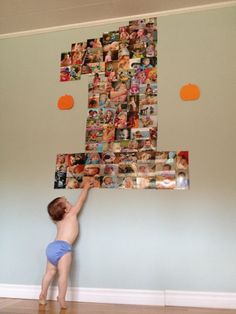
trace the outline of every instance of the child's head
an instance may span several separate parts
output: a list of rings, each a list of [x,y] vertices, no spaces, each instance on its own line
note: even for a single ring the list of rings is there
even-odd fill
[[[142,63],[146,66],[150,64],[150,59],[146,58],[145,57],[142,61]]]
[[[109,185],[113,183],[112,178],[108,176],[105,176],[103,180],[103,181],[105,185]]]
[[[59,197],[57,198],[56,198],[48,204],[47,209],[48,209],[48,213],[52,219],[52,220],[56,222],[62,220],[66,212],[68,212],[71,207],[71,204],[63,197]]]
[[[171,171],[171,165],[169,164],[164,164],[163,167],[163,171]]]
[[[112,165],[105,165],[104,172],[104,174],[109,175],[111,175],[112,174],[114,169]]]

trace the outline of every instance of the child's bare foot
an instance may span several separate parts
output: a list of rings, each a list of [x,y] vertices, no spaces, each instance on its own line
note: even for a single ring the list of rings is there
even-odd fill
[[[67,309],[67,307],[66,303],[64,299],[59,299],[61,298],[57,297],[57,301],[59,302],[61,309]]]
[[[39,297],[39,304],[42,305],[46,305],[47,304],[45,295],[42,293],[41,293]]]

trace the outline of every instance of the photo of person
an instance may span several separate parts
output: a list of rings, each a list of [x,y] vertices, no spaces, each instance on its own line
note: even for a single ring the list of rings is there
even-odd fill
[[[150,115],[152,116],[148,115],[147,116],[145,115],[140,115],[139,123],[139,127],[142,128],[153,127],[157,126],[157,116],[155,115]]]
[[[93,184],[93,188],[100,188],[101,186],[101,177],[98,175],[94,175],[96,176],[83,176],[83,180],[82,183],[83,185],[87,183],[85,182],[89,182]]]
[[[114,83],[113,82],[112,87],[110,93],[110,95],[111,103],[124,102],[126,101],[128,93],[128,87],[126,82],[122,81],[118,81]]]
[[[156,179],[156,183],[157,189],[175,189],[176,185],[176,180],[175,176],[169,175],[170,176],[165,176],[157,175]]]
[[[129,47],[127,42],[120,42],[119,45],[118,56],[119,58],[124,55],[125,55],[129,56],[130,54],[128,47]]]
[[[158,151],[156,152],[156,156],[155,160],[156,158],[156,163],[162,163],[162,164],[166,163],[168,157],[168,153],[170,152],[167,151]]]
[[[81,187],[82,179],[82,177],[79,178],[69,177],[66,180],[66,189],[77,189]]]
[[[115,61],[106,62],[105,65],[105,76],[109,77],[111,75],[114,77],[116,74],[118,70],[118,61],[115,60]]]
[[[188,189],[189,187],[189,183],[188,172],[185,170],[178,170],[176,174],[176,189],[182,189],[180,190]]]
[[[93,39],[88,39],[87,42],[87,49],[94,48],[102,48],[102,38],[95,38]]]
[[[120,162],[123,163],[137,163],[137,154],[134,152],[129,152],[123,153],[125,152],[121,152],[120,155]]]
[[[54,188],[56,189],[60,189],[65,188],[66,184],[66,180],[67,164],[65,163],[57,163],[56,167],[54,183]]]
[[[138,114],[139,108],[139,95],[129,95],[128,98],[128,111],[131,112],[137,112]]]
[[[157,96],[155,95],[147,95],[143,94],[141,95],[140,96],[140,106],[152,105],[156,105],[157,103]]]
[[[84,170],[84,176],[92,176],[99,175],[100,173],[100,165],[96,165],[90,164],[89,165],[85,165]]]
[[[106,165],[102,165],[101,168],[101,175],[106,176],[117,176],[118,174],[118,165],[116,164],[104,164]]]
[[[103,34],[103,45],[111,44],[111,43],[115,42],[119,42],[119,31],[112,31],[104,33]]]
[[[136,188],[136,178],[131,176],[124,176],[126,177],[122,178],[122,180],[120,184],[120,188],[127,189],[132,189]]]
[[[70,69],[72,68],[68,67],[61,67],[60,70],[60,80],[61,82],[70,81],[71,77],[70,76]]]
[[[140,140],[145,140],[150,138],[150,135],[149,128],[135,128],[131,129],[131,139]]]
[[[157,63],[157,58],[155,57],[144,57],[146,58],[141,58],[141,61],[140,68],[142,71],[148,69],[155,67]]]
[[[173,166],[174,165],[169,164],[165,162],[166,163],[160,163],[160,162],[156,164],[156,171],[158,175],[168,176],[169,175],[175,175],[175,170]]]
[[[79,65],[83,64],[84,56],[84,52],[78,51],[75,51],[71,52],[71,65]]]
[[[92,72],[92,71],[90,67],[89,68],[88,64],[84,64],[84,62],[81,67],[81,74],[84,74],[82,75],[87,74],[93,73]]]
[[[97,89],[95,88],[99,87],[100,83],[105,80],[105,75],[100,73],[96,73],[94,74],[89,74],[88,79],[89,89],[91,88],[93,89]]]
[[[72,166],[80,164],[81,165],[83,165],[85,162],[85,154],[83,153],[77,153],[73,154],[68,154],[68,166]]]
[[[145,176],[143,177],[138,177],[136,178],[137,184],[137,189],[144,189],[155,188],[156,183],[155,178],[156,177]]]
[[[103,143],[85,143],[85,152],[103,152]]]
[[[137,112],[133,112],[131,111],[127,113],[127,128],[131,128],[130,129],[134,128],[138,128],[139,126],[139,114]]]
[[[71,52],[63,52],[65,53],[61,53],[61,57],[60,66],[63,67],[70,66],[72,64],[71,61]]]
[[[85,53],[87,48],[87,42],[81,42],[77,43],[72,43],[71,46],[71,52],[80,52]]]
[[[105,92],[103,92],[99,94],[99,107],[108,107],[110,103],[110,101],[109,94]]]
[[[102,141],[105,142],[114,142],[115,138],[115,129],[114,125],[108,124],[104,124],[103,127],[103,134]]]
[[[133,50],[131,46],[130,54],[130,58],[133,59],[137,59],[144,58],[145,56],[145,49],[143,45],[143,48],[137,47],[134,46]]]
[[[98,119],[104,120],[103,119],[103,108],[95,108],[91,109],[88,109],[88,113],[87,118],[88,119],[95,121]]]
[[[126,71],[130,70],[129,69],[129,56],[125,55],[123,55],[119,57],[118,62],[118,69]]]
[[[116,103],[115,106],[116,110],[116,114],[118,114],[122,112],[128,113],[127,112],[127,110],[128,106],[126,102],[122,103],[123,102],[118,102],[120,103]]]
[[[85,160],[85,154],[83,153],[79,154],[68,154],[68,162],[67,173],[67,177],[73,177],[77,179],[77,178],[82,176],[83,175]]]
[[[138,163],[139,161],[142,162],[151,162],[155,161],[156,152],[154,151],[145,151],[141,152],[139,152],[137,153]]]
[[[68,165],[68,154],[58,154],[56,157],[56,169],[62,166],[65,167],[69,166]]]
[[[157,81],[157,68],[156,66],[152,68],[149,68],[141,72],[142,74],[144,71],[145,75],[145,78],[144,83],[156,83]]]
[[[66,173],[67,178],[72,177],[76,178],[77,179],[82,176],[83,176],[84,170],[85,165],[83,164],[79,164],[72,166],[68,166],[67,169],[67,175]]]
[[[88,73],[92,73],[105,72],[105,62],[90,62],[86,64],[86,65],[88,69]]]
[[[155,83],[148,83],[146,84],[140,84],[140,94],[151,95],[157,95],[157,84]]]
[[[72,81],[76,80],[80,80],[81,76],[81,66],[77,65],[73,65],[72,67],[71,65],[70,72],[70,80]]]
[[[142,141],[142,146],[140,150],[141,151],[145,151],[154,150],[155,152],[156,148],[156,142],[150,139],[144,139],[146,140]]]
[[[120,141],[116,141],[113,143],[112,150],[114,152],[120,152],[121,150],[121,142]]]
[[[139,115],[142,116],[148,116],[157,115],[157,105],[140,105]]]
[[[99,128],[101,129],[91,129],[93,130],[87,129],[86,132],[86,142],[90,143],[91,142],[95,142],[99,143],[102,142],[103,132],[103,128]]]
[[[122,129],[126,128],[127,124],[127,113],[125,112],[121,112],[117,114],[116,113],[115,122],[114,120],[115,128]]]
[[[90,98],[89,96],[88,103],[88,108],[99,108],[99,94],[93,94]]]
[[[111,50],[111,45],[109,45],[109,49],[106,50],[108,51],[103,51],[103,60],[106,62],[104,63],[110,62],[114,60],[118,60],[118,50]]]
[[[177,153],[176,161],[176,165],[177,169],[185,170],[188,169],[189,158],[188,153],[187,151],[182,151]]]
[[[129,36],[130,38],[129,30],[129,26],[123,26],[119,28],[119,41],[122,42],[129,42]]]
[[[106,84],[105,72],[96,72],[98,73],[89,74],[88,79],[89,83],[88,84],[88,88],[89,92],[93,92],[93,94],[98,94],[104,92],[105,92],[105,82]]]
[[[115,132],[115,140],[117,141],[126,140],[130,139],[130,133],[131,135],[130,129],[124,128],[126,129],[116,129]]]
[[[104,61],[103,58],[103,49],[101,48],[87,48],[87,52],[86,52],[84,60],[84,64],[95,63],[103,62]]]
[[[104,188],[117,188],[118,186],[117,181],[117,177],[109,176],[104,176],[103,178],[101,187]]]
[[[129,92],[129,94],[134,95],[139,94],[140,92],[140,86],[139,82],[135,77],[133,73],[133,76],[131,78],[131,82]]]
[[[104,142],[103,145],[103,151],[106,152],[113,152],[114,150],[113,151],[114,143],[115,142]]]
[[[137,167],[135,163],[120,163],[118,166],[118,175],[120,176],[125,175],[129,175],[133,176],[137,175]]]
[[[153,58],[151,57],[156,57],[157,54],[156,45],[154,42],[150,42],[147,44],[146,51],[146,57]]]
[[[129,29],[133,31],[134,30],[138,30],[140,28],[144,28],[146,25],[146,20],[144,19],[141,19],[137,20],[129,21]]]
[[[114,162],[116,158],[116,156],[114,152],[103,152],[102,157],[103,162],[106,164],[110,164],[114,163]]]
[[[85,155],[85,162],[86,166],[88,164],[100,164],[101,162],[101,154],[97,152],[91,152],[93,153],[89,153]]]
[[[107,109],[108,108],[104,109],[103,120],[104,120],[104,124],[109,124],[114,125],[115,114],[115,110],[111,108]]]

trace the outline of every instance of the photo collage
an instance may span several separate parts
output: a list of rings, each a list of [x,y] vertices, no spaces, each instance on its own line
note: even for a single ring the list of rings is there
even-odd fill
[[[88,180],[93,183],[94,187],[99,188],[113,188],[136,189],[169,189],[185,190],[189,188],[189,156],[187,151],[173,152],[157,152],[153,150],[146,150],[148,151],[132,152],[129,153],[125,152],[115,153],[111,151],[101,153],[95,152],[88,153],[60,154],[57,155],[55,179],[54,188],[59,189],[74,189],[81,188],[84,182]]]
[[[90,39],[86,42],[72,43],[70,52],[61,54],[61,62],[60,81],[78,80],[85,73],[88,77],[88,98],[85,143],[85,153],[71,154],[61,154],[57,156],[57,161],[54,188],[80,188],[83,180],[93,180],[95,186],[102,188],[121,188],[188,189],[189,185],[188,166],[188,152],[157,152],[158,128],[158,98],[157,75],[157,18],[150,18],[131,21],[125,26],[121,26],[118,30],[105,33],[99,38]],[[178,166],[178,158],[185,155],[187,162],[186,168],[181,170]],[[182,175],[184,183],[179,183]]]

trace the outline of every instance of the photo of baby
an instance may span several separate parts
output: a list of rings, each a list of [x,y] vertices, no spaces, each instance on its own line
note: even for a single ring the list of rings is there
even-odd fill
[[[125,189],[135,189],[136,187],[136,178],[131,176],[125,176],[123,179],[122,177],[119,187]]]
[[[104,176],[102,180],[102,184],[101,187],[104,188],[118,188],[117,177],[111,176]]]
[[[67,177],[66,182],[66,189],[76,189],[80,188],[82,183],[82,179],[83,177],[76,178],[72,177]]]
[[[85,165],[84,170],[84,176],[92,176],[99,175],[100,173],[100,165],[87,164],[89,165]]]

